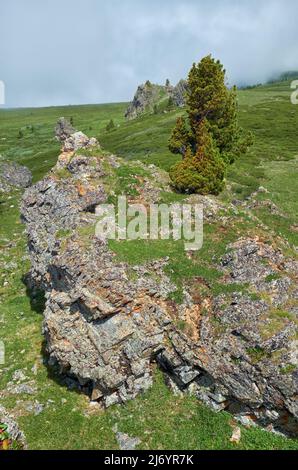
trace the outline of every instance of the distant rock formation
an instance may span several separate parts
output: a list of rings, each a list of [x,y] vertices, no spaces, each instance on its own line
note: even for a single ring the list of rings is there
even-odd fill
[[[168,99],[169,96],[166,87],[154,84],[148,81],[144,84],[139,86],[136,93],[125,114],[125,117],[130,120],[134,119],[143,114],[147,112],[150,113],[154,111],[154,105],[157,105],[163,99]]]
[[[128,120],[132,120],[146,113],[151,114],[156,110],[166,108],[170,103],[170,98],[173,106],[182,107],[185,105],[185,96],[187,89],[187,83],[185,80],[181,80],[175,87],[171,86],[168,79],[165,86],[153,84],[148,81],[146,83],[139,86],[132,101],[129,105],[126,111],[125,116]]]
[[[15,188],[22,189],[29,187],[32,183],[32,175],[30,171],[27,167],[19,165],[14,162],[8,162],[0,161],[0,192],[8,192]]]
[[[165,373],[168,383],[174,390],[191,393],[216,411],[225,410],[233,414],[244,424],[257,424],[298,436],[297,367],[297,324],[290,320],[268,335],[263,335],[273,308],[281,309],[287,304],[295,316],[294,298],[296,291],[294,273],[298,274],[298,263],[278,249],[257,238],[240,239],[228,246],[217,267],[222,274],[222,293],[197,295],[196,283],[204,283],[204,279],[198,278],[185,284],[183,304],[179,304],[170,299],[177,287],[164,271],[170,260],[166,257],[133,267],[134,277],[128,263],[117,260],[107,240],[95,235],[96,206],[107,202],[110,195],[114,194],[118,184],[116,169],[124,165],[128,171],[130,164],[110,155],[104,154],[95,147],[92,156],[70,152],[61,155],[56,167],[41,181],[26,191],[22,205],[22,217],[26,225],[32,267],[31,280],[45,290],[47,300],[44,315],[44,332],[51,365],[57,364],[62,372],[90,397],[107,407],[117,403],[123,403],[149,388],[152,383],[152,363],[157,362]],[[148,175],[136,180],[138,195],[136,201],[158,202],[161,192],[170,191],[166,174],[150,165],[146,170]],[[232,208],[211,197],[192,196],[197,203],[204,204],[206,218],[211,221],[228,219]],[[262,297],[236,291],[231,294],[230,285],[248,286]]]

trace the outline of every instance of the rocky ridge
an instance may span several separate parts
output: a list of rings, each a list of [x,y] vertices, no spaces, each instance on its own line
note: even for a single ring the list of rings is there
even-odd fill
[[[297,435],[298,404],[297,339],[297,261],[286,257],[280,249],[259,238],[242,238],[230,244],[218,267],[222,275],[223,293],[216,295],[198,295],[195,286],[206,282],[199,277],[184,287],[182,304],[175,303],[170,297],[178,288],[166,272],[168,257],[134,266],[120,261],[112,250],[108,241],[95,236],[96,206],[111,200],[119,188],[118,169],[124,167],[128,170],[130,164],[103,152],[93,141],[90,146],[83,144],[71,150],[64,146],[55,168],[41,181],[26,191],[22,206],[22,217],[26,225],[32,267],[30,277],[31,285],[45,290],[47,299],[43,325],[50,365],[58,367],[60,372],[75,381],[80,389],[107,407],[133,398],[151,386],[153,363],[159,364],[174,391],[191,393],[217,411],[224,410],[231,412],[245,425],[259,425],[291,435]],[[134,163],[142,170],[135,178],[138,194],[132,193],[131,200],[157,202],[161,192],[170,191],[166,174],[152,166],[144,170],[143,165]],[[228,216],[230,208],[225,208],[213,198],[198,197],[207,209],[208,219],[213,220],[224,210]],[[229,293],[229,285],[249,286],[248,290]]]

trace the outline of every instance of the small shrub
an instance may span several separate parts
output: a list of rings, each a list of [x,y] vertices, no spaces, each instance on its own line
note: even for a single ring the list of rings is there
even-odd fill
[[[106,127],[106,131],[109,132],[115,129],[115,124],[112,118],[107,125]]]

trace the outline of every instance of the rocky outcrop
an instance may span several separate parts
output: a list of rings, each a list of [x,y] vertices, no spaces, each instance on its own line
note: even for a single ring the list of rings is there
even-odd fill
[[[168,382],[172,389],[194,394],[216,411],[226,410],[232,413],[244,424],[257,424],[293,435],[298,435],[297,316],[295,305],[297,264],[276,248],[257,238],[240,239],[229,246],[218,267],[222,274],[223,293],[215,295],[210,292],[203,279],[197,278],[185,285],[183,304],[177,304],[170,300],[177,287],[166,273],[169,258],[134,266],[118,260],[106,239],[95,236],[96,206],[109,200],[118,191],[117,169],[123,165],[130,165],[112,156],[103,156],[99,148],[94,147],[92,156],[70,152],[62,154],[56,167],[41,181],[27,191],[23,199],[22,216],[27,228],[29,249],[32,265],[31,280],[45,290],[47,298],[43,328],[51,364],[59,366],[60,372],[76,381],[80,389],[105,406],[126,402],[149,388],[152,383],[152,363],[158,363],[165,373]],[[139,195],[130,197],[138,201],[145,196],[144,187],[153,201],[158,196],[157,185],[168,185],[164,176],[154,167],[148,167],[148,176],[138,177]],[[206,198],[206,205],[212,218],[222,208]],[[197,285],[206,286],[206,294],[198,294]],[[231,292],[230,285],[238,285],[239,289]]]
[[[155,105],[156,107],[160,102],[161,99],[169,99],[168,88],[159,85],[153,84],[148,81],[146,83],[139,86],[134,96],[133,100],[126,111],[125,116],[128,120],[132,120],[145,113],[152,113]]]
[[[185,106],[185,96],[187,89],[187,81],[182,80],[174,87],[168,84],[164,86],[152,84],[148,81],[144,84],[140,85],[137,90],[133,99],[125,113],[125,117],[129,120],[135,119],[141,115],[148,113],[149,114],[154,112],[159,109],[165,109],[169,106],[171,102],[174,106],[181,107]]]
[[[0,161],[0,192],[8,192],[15,188],[22,189],[29,187],[32,183],[32,175],[29,169],[14,162],[6,162]]]

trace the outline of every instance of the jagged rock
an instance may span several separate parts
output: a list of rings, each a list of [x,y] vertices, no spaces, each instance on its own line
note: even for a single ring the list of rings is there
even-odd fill
[[[298,434],[298,415],[297,394],[298,388],[296,331],[297,326],[290,317],[276,324],[272,320],[272,306],[267,298],[274,292],[282,309],[285,301],[291,303],[295,290],[292,270],[294,261],[285,257],[281,251],[257,239],[242,239],[230,245],[219,266],[226,284],[250,286],[253,292],[261,292],[264,298],[253,298],[247,293],[222,294],[214,298],[196,299],[189,286],[185,286],[185,302],[177,306],[169,298],[176,288],[164,271],[169,259],[134,267],[134,276],[130,265],[117,260],[105,239],[95,237],[96,206],[106,201],[116,189],[111,182],[111,175],[122,161],[101,155],[85,158],[83,154],[60,159],[58,164],[48,176],[27,191],[23,199],[22,216],[26,224],[32,268],[31,279],[45,290],[47,298],[43,328],[51,364],[58,364],[62,372],[83,391],[106,406],[127,401],[150,387],[152,383],[152,362],[158,362],[171,381],[179,390],[192,393],[217,411],[224,409],[239,417],[294,435]],[[213,199],[202,201],[214,217],[221,208]],[[282,275],[283,282],[273,286],[271,278],[277,272]],[[178,329],[178,320],[184,320],[190,327],[190,332]],[[62,168],[67,171],[67,179],[58,177]],[[282,372],[289,363],[293,365],[287,373]],[[156,182],[158,169],[147,169],[154,172]],[[156,193],[148,191],[153,199]]]
[[[8,411],[1,405],[0,406],[0,423],[2,423],[6,424],[8,428],[7,430],[12,441],[17,443],[24,449],[28,448],[27,447],[26,439],[23,433],[19,428],[18,424]]]
[[[58,120],[56,127],[55,128],[55,136],[58,141],[62,143],[63,142],[73,134],[76,132],[76,131],[71,124],[66,118],[62,117]]]
[[[0,161],[0,192],[8,192],[15,188],[19,188],[23,189],[29,187],[32,183],[32,175],[29,169],[14,162],[4,162]]]
[[[169,98],[168,88],[163,86],[152,84],[148,81],[146,83],[139,86],[132,101],[129,106],[125,113],[125,117],[130,120],[137,118],[138,116],[146,112],[152,112],[154,107],[159,101],[162,94]]]
[[[80,149],[97,146],[98,144],[97,140],[94,138],[90,138],[81,132],[75,132],[69,136],[64,140],[64,144],[63,149],[66,152],[74,152]]]
[[[55,130],[55,136],[58,141],[62,144],[62,148],[64,152],[76,152],[77,150],[100,145],[95,138],[90,138],[80,131],[76,131],[68,120],[62,117],[58,120]]]
[[[187,81],[182,80],[174,87],[168,84],[164,86],[153,84],[148,81],[144,84],[140,85],[137,90],[132,101],[126,111],[125,116],[128,120],[134,119],[145,113],[153,113],[155,106],[160,106],[164,102],[169,102],[170,97],[175,106],[182,107],[185,105],[185,96],[187,89]]]

